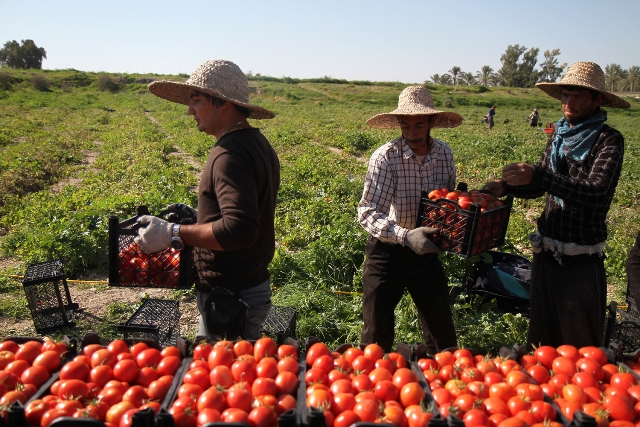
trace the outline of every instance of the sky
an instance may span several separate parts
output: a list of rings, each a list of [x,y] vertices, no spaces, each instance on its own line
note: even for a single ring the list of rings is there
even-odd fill
[[[538,65],[544,60],[543,51],[560,49],[559,62],[594,61],[604,69],[607,64],[617,63],[625,69],[640,64],[640,0],[436,0],[344,0],[340,1],[270,0],[185,1],[147,0],[0,0],[0,46],[9,41],[30,39],[46,51],[43,69],[74,69],[83,71],[123,73],[189,74],[208,59],[233,60],[243,71],[276,77],[311,78],[327,76],[338,79],[422,83],[433,75],[446,73],[454,66],[475,74],[486,64],[496,70],[501,67],[500,58],[510,44],[539,49]]]

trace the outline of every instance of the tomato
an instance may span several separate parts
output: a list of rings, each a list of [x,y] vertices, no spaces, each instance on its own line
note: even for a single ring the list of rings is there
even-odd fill
[[[175,427],[196,427],[196,419],[195,412],[188,408],[184,408],[170,407],[169,412],[173,418]]]
[[[459,379],[460,377],[460,371],[452,365],[450,363],[449,365],[445,365],[440,368],[438,373],[439,379],[440,379],[444,382],[446,382],[452,379]]]
[[[124,394],[122,400],[124,402],[129,402],[136,408],[140,407],[143,404],[149,399],[149,395],[147,393],[146,389],[141,386],[137,385],[132,385]]]
[[[196,384],[200,386],[204,390],[208,389],[211,385],[209,376],[209,372],[203,368],[196,368],[187,371],[184,376],[183,383],[188,384]]]
[[[400,390],[400,401],[404,407],[414,404],[419,404],[423,400],[425,396],[425,391],[419,383],[412,382],[404,385]]]
[[[551,376],[548,369],[541,365],[534,365],[527,368],[527,372],[533,379],[537,384],[543,384],[548,382]]]
[[[203,410],[199,410],[196,419],[196,423],[197,427],[201,427],[206,424],[221,421],[222,417],[220,411],[212,408],[204,408]]]
[[[522,371],[512,370],[505,377],[505,382],[513,388],[520,384],[528,384],[532,382],[531,377],[527,373]]]
[[[361,355],[356,357],[352,362],[352,366],[353,370],[363,373],[370,373],[374,369],[375,365],[373,361],[365,356]]]
[[[274,358],[264,358],[259,361],[256,367],[256,375],[259,377],[266,377],[275,379],[279,372],[278,367],[278,361]]]
[[[209,356],[207,357],[207,361],[209,364],[209,369],[213,369],[217,366],[227,366],[230,368],[235,358],[232,350],[226,347],[215,347],[209,352]]]
[[[246,387],[244,383],[236,384],[229,389],[227,393],[227,401],[230,407],[241,409],[248,413],[250,412],[253,399],[253,397],[250,390]]]
[[[559,356],[555,348],[551,346],[540,346],[534,350],[534,355],[541,364],[548,369],[552,369],[552,365],[555,358]]]
[[[401,388],[398,388],[392,381],[388,380],[382,380],[375,384],[374,389],[374,393],[379,400],[383,402],[393,401],[397,401],[399,397]]]
[[[49,404],[42,400],[38,399],[30,402],[24,407],[25,415],[29,425],[35,426],[39,426],[42,417],[46,411],[50,409]]]
[[[357,414],[352,410],[346,410],[340,414],[335,417],[334,422],[334,427],[349,427],[354,424],[363,421],[358,414]]]
[[[59,400],[55,407],[55,408],[66,412],[68,416],[72,416],[77,410],[83,408],[82,403],[78,400]]]
[[[278,347],[276,343],[272,338],[268,337],[262,337],[255,342],[253,355],[258,362],[267,357],[273,357],[277,356]]]
[[[22,391],[12,390],[14,391],[9,391],[4,394],[0,399],[0,406],[11,406],[14,402],[18,401],[23,404],[25,404],[27,400],[26,395]]]
[[[372,343],[365,346],[363,350],[363,355],[369,359],[374,362],[378,360],[383,358],[385,353],[382,347],[376,343]]]
[[[277,352],[277,358],[278,360],[282,360],[284,358],[292,358],[297,361],[299,356],[296,347],[290,344],[283,344],[278,347]]]
[[[211,385],[215,386],[218,385],[227,388],[234,384],[233,376],[230,368],[225,365],[220,365],[212,369],[209,376]]]
[[[65,364],[60,371],[60,376],[59,376],[61,380],[68,379],[77,379],[83,381],[87,380],[91,369],[89,365],[79,361],[73,360]]]
[[[306,360],[308,366],[312,366],[314,361],[321,355],[329,355],[330,351],[328,347],[323,342],[319,342],[312,345],[307,349]]]
[[[248,416],[248,412],[237,408],[229,408],[225,410],[221,414],[223,422],[232,423],[240,423],[249,424]]]
[[[521,371],[522,367],[514,360],[507,359],[507,360],[502,361],[499,366],[499,371],[505,376],[512,371],[516,370],[517,371]]]
[[[19,380],[24,384],[33,384],[38,388],[44,384],[49,378],[50,374],[46,367],[39,365],[28,367],[22,374]]]
[[[564,374],[570,377],[577,372],[575,362],[571,359],[565,356],[558,356],[553,360],[551,370],[556,374]]]
[[[583,389],[589,387],[599,387],[599,382],[592,373],[588,372],[578,372],[571,377],[571,382],[576,385]]]
[[[471,357],[462,356],[455,359],[453,365],[461,370],[463,370],[469,367],[475,367],[475,362],[472,357]]]
[[[606,354],[601,348],[594,346],[586,346],[578,349],[579,354],[583,357],[589,359],[593,360],[597,362],[602,366],[608,363]]]
[[[277,386],[278,394],[286,394],[295,395],[296,391],[298,387],[298,376],[290,372],[285,371],[278,374],[275,379],[275,385]]]
[[[392,380],[395,385],[400,389],[406,384],[410,382],[417,382],[418,380],[417,375],[410,369],[401,367],[396,370],[393,375]]]
[[[204,342],[199,344],[194,347],[193,356],[193,360],[208,360],[209,355],[213,348],[211,344],[207,342]]]
[[[474,409],[467,411],[464,415],[462,419],[466,427],[487,426],[488,424],[488,418],[487,414],[483,411],[479,409]]]
[[[113,371],[115,380],[131,383],[135,380],[138,372],[138,367],[137,363],[133,360],[129,359],[125,359],[117,362],[114,366]]]
[[[384,368],[374,368],[369,374],[369,376],[371,380],[373,385],[377,384],[378,382],[386,380],[391,381],[393,377],[393,374],[388,369]]]
[[[542,389],[539,385],[535,384],[525,383],[517,385],[514,389],[516,395],[521,397],[526,398],[530,401],[544,400],[544,393]]]
[[[571,377],[564,374],[555,374],[549,379],[548,383],[560,388],[566,385],[571,383],[570,379]]]
[[[638,384],[636,377],[632,373],[628,372],[619,372],[612,375],[609,383],[611,386],[615,386],[627,390],[633,386]]]
[[[278,424],[278,417],[273,409],[269,407],[261,406],[252,409],[249,414],[249,425],[253,427],[276,427]]]
[[[541,400],[536,400],[531,402],[530,412],[532,413],[538,422],[552,421],[555,420],[556,416],[555,408],[548,402]]]
[[[117,361],[115,355],[105,348],[101,348],[93,352],[90,358],[91,367],[93,368],[97,366],[105,365],[109,366],[113,368]]]
[[[373,384],[371,380],[367,374],[357,374],[352,379],[352,383],[355,390],[359,392],[365,391],[369,391],[373,389]]]
[[[530,401],[526,398],[519,396],[512,396],[507,402],[507,406],[512,416],[516,416],[520,411],[528,411],[530,407]]]
[[[81,354],[90,358],[94,352],[100,349],[104,349],[105,348],[103,345],[99,344],[89,344],[84,347],[83,346],[82,352]]]
[[[14,341],[10,340],[7,340],[0,342],[0,351],[8,351],[15,354],[20,348],[19,344],[18,344]]]
[[[133,344],[129,349],[129,351],[133,356],[137,358],[138,354],[142,352],[142,351],[147,349],[150,347],[144,342],[140,342]]]
[[[45,427],[49,426],[53,421],[59,418],[68,416],[67,413],[61,410],[55,409],[50,409],[44,413],[41,419],[40,426]]]
[[[321,355],[315,360],[311,366],[311,368],[319,369],[323,371],[327,374],[334,369],[334,358],[330,355]]]
[[[255,368],[256,364],[255,360],[246,359],[244,360],[238,359],[233,362],[231,366],[231,372],[233,377],[236,382],[240,382],[245,381],[251,385],[257,376]]]
[[[441,367],[448,365],[452,365],[453,361],[454,361],[453,354],[452,352],[448,351],[444,351],[442,352],[436,353],[434,356],[435,361],[438,363],[439,368],[443,368]]]
[[[350,363],[354,362],[353,361],[357,356],[361,356],[364,355],[364,351],[361,349],[357,347],[351,347],[344,351],[344,358]]]
[[[508,417],[511,415],[510,411],[506,403],[503,399],[496,397],[489,397],[484,400],[481,405],[484,412],[490,416],[494,414],[502,414]]]
[[[147,348],[140,351],[136,356],[136,362],[139,368],[148,367],[155,367],[159,364],[162,359],[162,354],[161,356],[160,350],[153,348]]]
[[[609,415],[612,420],[620,420],[633,421],[636,416],[633,405],[629,399],[622,395],[618,394],[614,394],[610,395],[605,395],[603,402],[603,408],[609,412]]]
[[[77,399],[82,399],[86,397],[89,393],[89,389],[87,383],[81,380],[73,379],[62,381],[58,390],[58,397],[62,399],[68,400]]]
[[[571,345],[561,345],[556,348],[558,355],[565,357],[571,360],[575,363],[581,356],[581,355],[576,347]]]
[[[379,409],[378,402],[371,400],[367,399],[356,403],[353,409],[353,412],[360,417],[363,422],[374,422],[379,415]]]
[[[305,374],[305,381],[307,385],[320,383],[323,384],[328,385],[329,382],[327,373],[319,368],[309,368]],[[365,373],[361,375],[366,375]]]
[[[42,352],[40,344],[34,341],[30,341],[22,345],[19,350],[15,354],[15,360],[23,360],[31,365],[34,361]]]
[[[296,374],[298,373],[298,365],[299,367],[297,360],[290,357],[286,357],[284,358],[279,360],[277,364],[278,370],[280,372],[287,371]]]
[[[102,401],[107,403],[110,407],[117,403],[121,402],[124,392],[117,388],[112,387],[110,388],[105,388],[98,394],[98,398]]]
[[[581,404],[575,401],[569,401],[563,398],[557,398],[553,400],[559,407],[562,414],[570,420],[573,420],[573,416],[575,412],[581,409]]]
[[[505,402],[506,402],[512,397],[516,395],[514,390],[511,386],[504,382],[492,384],[489,388],[489,397],[495,397],[499,398]]]

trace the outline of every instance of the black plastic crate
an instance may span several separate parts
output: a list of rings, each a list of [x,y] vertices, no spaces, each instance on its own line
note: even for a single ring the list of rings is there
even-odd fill
[[[180,320],[179,301],[175,300],[147,299],[143,299],[143,303],[133,315],[123,324],[118,325],[118,330],[124,333],[124,338],[149,339],[156,341],[163,347],[165,346],[176,345],[176,341],[180,334]]]
[[[296,338],[296,330],[297,312],[295,308],[283,306],[272,306],[266,318],[261,326],[261,331],[273,338],[278,338],[278,342],[282,342],[284,338]]]
[[[416,227],[426,226],[439,229],[439,233],[429,237],[443,250],[464,257],[470,257],[490,249],[503,245],[506,234],[514,196],[508,196],[502,201],[503,205],[483,212],[480,204],[472,203],[469,209],[462,209],[456,201],[443,198],[431,201],[428,197],[428,191],[423,189],[419,206]]]
[[[74,312],[79,309],[78,304],[72,302],[61,259],[29,265],[22,281],[23,287],[37,333],[44,333],[66,327],[75,327]]]
[[[122,222],[118,222],[118,217],[113,215],[109,217],[109,286],[145,287],[189,289],[194,283],[193,262],[193,247],[185,246],[181,251],[171,248],[151,254],[142,251],[134,241],[140,226],[137,221],[140,216],[150,215],[147,206],[139,206],[137,215]],[[157,217],[163,217],[173,223],[189,224],[195,221],[189,217],[180,217],[173,213],[164,210]]]
[[[633,353],[640,348],[640,318],[635,317],[619,308],[617,302],[613,301],[609,304],[606,329],[605,334],[605,347],[615,342],[620,343],[624,354]]]

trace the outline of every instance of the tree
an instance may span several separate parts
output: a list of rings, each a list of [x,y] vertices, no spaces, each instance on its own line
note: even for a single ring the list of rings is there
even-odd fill
[[[527,51],[527,47],[516,44],[515,46],[509,45],[505,52],[501,57],[502,66],[498,73],[498,83],[503,86],[520,87],[533,87],[538,79],[538,72],[534,69],[537,62],[538,48],[532,48]],[[523,57],[519,63],[521,54]]]
[[[460,81],[466,85],[474,85],[478,84],[472,72],[465,72],[467,73],[462,73],[460,77]]]
[[[476,77],[479,84],[483,86],[487,86],[490,84],[490,80],[493,74],[493,70],[490,66],[486,65],[481,68],[481,70],[476,73]]]
[[[440,84],[445,85],[453,85],[453,79],[451,75],[449,74],[445,74],[441,76],[440,80]]]
[[[568,64],[564,63],[559,65],[557,57],[560,53],[560,49],[555,49],[551,51],[547,50],[544,53],[545,60],[540,65],[541,70],[539,74],[539,81],[544,82],[555,82],[560,76]]]
[[[612,63],[607,65],[604,70],[605,76],[605,84],[610,92],[615,92],[626,77],[626,73],[619,64]]]
[[[430,77],[430,82],[432,82],[434,84],[440,84],[440,82],[441,78],[439,74],[435,74]]]
[[[457,85],[458,81],[458,77],[461,72],[461,68],[457,66],[453,66],[451,70],[449,70],[449,73],[451,73],[452,81],[453,81],[453,85]]]
[[[46,58],[46,51],[42,48],[37,47],[33,41],[29,39],[20,41],[23,44],[18,44],[15,40],[5,43],[4,48],[0,50],[0,65],[6,65],[11,68],[27,69],[31,68],[42,69],[42,60]]]
[[[631,93],[637,91],[638,85],[640,82],[640,66],[631,66],[627,71],[627,87]]]

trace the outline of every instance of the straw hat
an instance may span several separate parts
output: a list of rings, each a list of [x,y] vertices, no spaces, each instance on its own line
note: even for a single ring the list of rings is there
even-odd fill
[[[366,123],[373,128],[396,128],[400,126],[398,116],[411,115],[431,115],[435,116],[430,128],[452,128],[460,125],[463,119],[462,116],[452,112],[439,111],[434,108],[432,97],[426,86],[409,86],[402,91],[399,97],[398,106],[396,109],[388,113],[379,114],[369,119]]]
[[[604,102],[600,105],[615,108],[630,108],[630,103],[605,90],[605,76],[600,66],[592,62],[576,62],[570,66],[560,82],[546,83],[537,83],[536,86],[551,96],[560,100],[563,86],[574,86],[594,90],[600,93],[604,96]]]
[[[188,105],[190,100],[190,96],[194,90],[200,91],[233,103],[248,109],[250,113],[249,119],[269,119],[275,117],[275,113],[249,103],[249,88],[246,76],[237,65],[230,61],[222,60],[211,60],[206,62],[193,72],[186,83],[162,80],[153,82],[149,85],[150,92],[164,99],[181,104]]]

